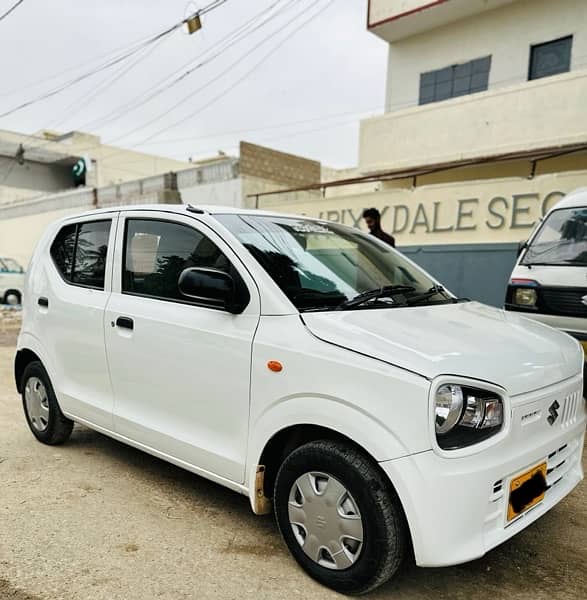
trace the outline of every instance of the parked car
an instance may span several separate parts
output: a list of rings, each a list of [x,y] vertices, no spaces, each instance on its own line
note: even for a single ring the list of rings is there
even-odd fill
[[[17,305],[21,303],[22,297],[22,291],[24,287],[24,269],[16,260],[6,257],[0,257],[0,304]]]
[[[512,273],[505,301],[506,310],[521,313],[525,316],[565,331],[581,343],[587,356],[587,187],[568,195],[553,207],[537,226],[530,238],[522,247],[517,263]]]
[[[75,421],[248,496],[255,514],[268,513],[273,505],[280,531],[295,560],[315,579],[343,593],[365,593],[394,576],[411,545],[420,566],[452,565],[475,559],[515,535],[552,508],[581,481],[586,412],[581,394],[583,355],[579,342],[562,332],[507,312],[455,297],[419,267],[376,238],[342,225],[302,217],[236,209],[164,205],[100,210],[62,220],[49,228],[39,243],[26,279],[23,320],[14,367],[28,425],[36,438],[49,445],[67,441]]]

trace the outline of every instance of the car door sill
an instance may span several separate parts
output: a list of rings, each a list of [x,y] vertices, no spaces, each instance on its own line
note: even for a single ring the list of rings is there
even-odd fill
[[[182,460],[157,450],[151,447],[119,434],[106,428],[96,425],[91,422],[70,413],[64,413],[66,417],[89,428],[121,442],[136,448],[156,457],[214,482],[244,495],[248,495],[248,488],[244,485],[222,477]]]

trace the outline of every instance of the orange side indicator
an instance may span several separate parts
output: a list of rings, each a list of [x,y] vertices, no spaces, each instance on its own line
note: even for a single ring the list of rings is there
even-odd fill
[[[274,372],[279,372],[283,370],[283,366],[281,362],[272,360],[267,363],[267,365],[268,369]]]

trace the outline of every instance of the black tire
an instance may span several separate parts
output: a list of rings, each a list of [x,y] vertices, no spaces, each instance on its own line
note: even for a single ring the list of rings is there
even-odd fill
[[[408,547],[407,525],[400,502],[391,485],[368,457],[351,446],[340,442],[323,440],[308,443],[293,451],[283,462],[276,479],[274,497],[275,513],[280,531],[289,549],[296,560],[309,575],[322,584],[340,593],[357,595],[369,592],[387,581],[398,571]],[[363,525],[363,547],[351,567],[335,570],[322,566],[307,556],[294,534],[288,515],[288,504],[290,491],[298,478],[305,473],[319,471],[337,479],[351,494],[360,512]]]
[[[3,299],[3,303],[7,305],[9,304],[20,305],[22,301],[22,297],[20,292],[17,290],[8,290],[5,294]],[[11,297],[15,298],[16,302],[14,303],[10,302]]]
[[[21,384],[23,407],[26,420],[32,433],[40,442],[50,445],[59,445],[67,441],[70,436],[73,429],[74,423],[63,415],[57,401],[51,382],[47,373],[42,364],[38,361],[34,361],[27,365],[22,376]],[[27,384],[32,377],[40,380],[45,388],[47,397],[48,407],[48,415],[46,428],[41,431],[35,427],[27,409],[26,394]]]

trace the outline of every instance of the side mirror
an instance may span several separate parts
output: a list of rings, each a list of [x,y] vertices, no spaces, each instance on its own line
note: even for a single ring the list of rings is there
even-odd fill
[[[211,268],[187,268],[180,274],[178,285],[180,292],[186,297],[225,309],[232,314],[239,314],[247,307],[249,296],[244,283],[238,285],[230,274],[220,270]],[[242,291],[243,286],[246,294]]]

